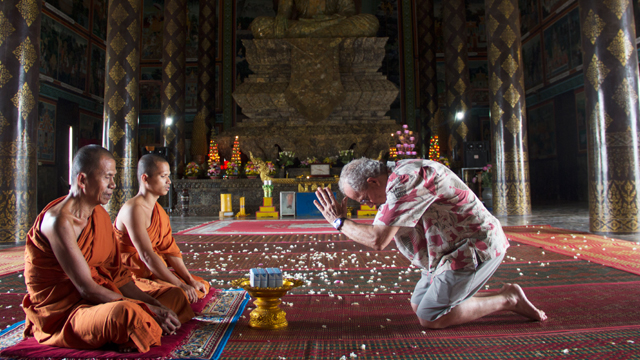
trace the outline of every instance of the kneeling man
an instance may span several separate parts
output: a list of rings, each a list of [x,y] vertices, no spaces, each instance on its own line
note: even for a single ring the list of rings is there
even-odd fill
[[[161,344],[161,334],[173,334],[183,324],[194,316],[187,299],[181,290],[169,287],[143,293],[133,282],[129,271],[122,266],[109,215],[102,206],[108,203],[115,188],[114,178],[116,174],[115,160],[110,152],[100,146],[90,145],[80,149],[73,161],[72,170],[73,179],[69,195],[51,202],[40,214],[28,234],[25,252],[25,280],[28,292],[23,301],[23,308],[26,314],[25,336],[34,336],[39,343],[54,346],[81,349],[96,349],[108,344],[117,344],[120,350],[146,352],[152,346]]]
[[[345,197],[340,205],[329,189],[318,189],[315,204],[327,220],[352,240],[379,250],[384,249],[394,238],[399,251],[415,265],[422,268],[422,279],[417,283],[410,303],[422,326],[435,329],[466,323],[497,311],[508,310],[538,321],[546,321],[546,315],[529,302],[520,286],[508,283],[497,293],[477,293],[498,268],[504,257],[509,244],[498,220],[490,214],[475,195],[451,170],[436,162],[421,159],[399,161],[393,171],[387,169],[384,163],[364,158],[351,161],[342,169],[339,185]],[[347,197],[369,206],[378,205],[380,209],[372,226],[344,219]]]
[[[138,161],[139,193],[124,204],[119,213],[114,224],[114,229],[119,245],[124,266],[133,273],[137,286],[144,290],[168,286],[174,286],[183,290],[192,303],[203,297],[208,293],[210,286],[208,282],[197,276],[191,275],[184,264],[181,252],[172,235],[169,217],[161,206],[157,203],[158,198],[167,194],[171,183],[170,178],[170,168],[168,162],[158,155],[146,154]],[[169,270],[168,265],[174,269],[175,273]]]

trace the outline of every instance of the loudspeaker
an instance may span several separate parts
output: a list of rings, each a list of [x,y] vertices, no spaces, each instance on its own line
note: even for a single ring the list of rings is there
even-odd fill
[[[478,141],[474,142],[464,142],[464,168],[483,167],[487,165],[490,160],[489,155],[489,141]]]

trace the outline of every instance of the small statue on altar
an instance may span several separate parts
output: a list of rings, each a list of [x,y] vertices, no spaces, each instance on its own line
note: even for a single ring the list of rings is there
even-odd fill
[[[375,37],[379,27],[379,20],[372,14],[357,14],[353,0],[278,0],[278,11],[276,17],[258,17],[250,25],[251,31],[256,39],[293,38],[329,38],[352,37]]]
[[[263,182],[272,180],[272,178],[269,174],[270,172],[267,165],[265,161],[264,161],[259,158],[254,158],[251,152],[249,152],[250,157],[251,161],[254,165],[258,167],[258,171],[260,175],[260,177]]]

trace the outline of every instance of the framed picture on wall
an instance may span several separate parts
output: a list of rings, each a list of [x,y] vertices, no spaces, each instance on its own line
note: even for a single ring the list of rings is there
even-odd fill
[[[280,192],[280,216],[295,216],[296,212],[296,192],[282,191],[284,192]]]
[[[521,34],[524,35],[531,31],[533,28],[539,24],[539,19],[538,0],[519,0],[520,19],[521,27]]]
[[[98,115],[80,112],[79,130],[78,141],[78,146],[81,147],[91,144],[95,144],[100,145],[102,142],[102,134],[103,118]]]
[[[525,90],[528,90],[543,83],[543,67],[541,45],[541,39],[540,34],[538,34],[528,39],[522,46],[522,52]]]
[[[586,105],[585,92],[584,94],[584,88],[582,89],[576,90],[575,94],[576,114],[577,124],[578,146],[578,152],[582,153],[586,152],[588,147],[587,128]]]
[[[528,138],[529,156],[531,160],[537,160],[553,158],[557,156],[556,135],[556,131],[553,100],[529,109],[527,113],[529,138]]]
[[[46,164],[55,164],[55,142],[56,106],[56,102],[43,101],[39,101],[38,107],[39,113],[39,117],[37,143],[37,161]]]
[[[544,54],[546,67],[545,72],[547,81],[552,81],[554,77],[561,75],[565,73],[568,75],[567,71],[574,69],[582,64],[579,9],[576,8],[549,26],[544,31]]]

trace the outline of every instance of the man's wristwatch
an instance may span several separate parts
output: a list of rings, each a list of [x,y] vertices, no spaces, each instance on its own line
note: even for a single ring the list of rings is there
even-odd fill
[[[340,231],[344,224],[344,221],[347,219],[343,217],[342,218],[338,218],[334,220],[332,224],[335,229],[339,231]]]

